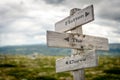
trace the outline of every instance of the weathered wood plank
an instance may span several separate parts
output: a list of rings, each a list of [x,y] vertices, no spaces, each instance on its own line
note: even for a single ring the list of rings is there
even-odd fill
[[[85,80],[85,73],[84,69],[80,69],[78,70],[74,70],[73,73],[73,80]]]
[[[97,50],[108,50],[109,49],[108,44],[108,39],[106,38],[92,36],[86,35],[75,34],[69,33],[62,33],[50,31],[47,31],[47,45],[51,47],[58,47],[67,48],[80,49],[84,48],[85,49],[91,49],[95,48]]]
[[[55,24],[55,31],[60,32],[64,32],[79,26],[94,20],[94,14],[93,9],[93,5],[91,5],[83,9],[78,11],[73,15],[69,16],[64,19],[60,21]]]
[[[85,73],[84,69],[77,69],[79,70],[74,70],[72,71],[73,77],[74,80],[85,80],[85,76],[84,78],[85,74],[83,73]],[[79,26],[71,30],[71,33],[83,34],[82,30],[82,26]],[[72,53],[71,56],[73,56],[78,54],[81,55],[79,54],[84,54],[84,49],[79,50],[77,49],[72,49]],[[78,11],[79,10],[81,9],[75,8],[71,10],[70,11],[70,15],[71,15]]]
[[[95,54],[95,50],[89,50],[83,54],[79,55],[71,56],[72,57],[67,57],[56,60],[56,72],[61,72],[75,70],[81,69],[85,68],[94,67],[98,65],[98,58],[96,52]]]

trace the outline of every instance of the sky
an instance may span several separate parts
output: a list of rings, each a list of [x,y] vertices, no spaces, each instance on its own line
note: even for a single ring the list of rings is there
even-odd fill
[[[18,45],[22,45],[41,44],[46,44],[46,30],[53,31],[55,30],[55,23],[69,16],[70,10],[74,8],[78,8],[82,9],[92,4],[93,4],[94,8],[94,12],[95,20],[82,26],[83,30],[83,33],[87,35],[103,37],[108,38],[110,44],[111,43],[120,43],[120,0],[76,0],[0,0],[0,46]]]

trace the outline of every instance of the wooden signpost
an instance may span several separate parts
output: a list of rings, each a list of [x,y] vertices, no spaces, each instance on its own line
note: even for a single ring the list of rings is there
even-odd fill
[[[107,50],[109,49],[108,44],[108,39],[106,38],[98,37],[87,35],[83,35],[82,30],[82,25],[89,22],[94,20],[94,18],[93,5],[91,5],[83,9],[81,9],[75,8],[70,11],[70,16],[60,21],[55,24],[55,30],[56,32],[51,31],[47,31],[47,45],[51,47],[56,47],[69,48],[73,49],[71,56],[59,59],[56,60],[56,72],[72,71],[74,80],[84,80],[84,68],[94,67],[98,65],[98,58],[96,53],[96,50]],[[66,31],[71,31],[71,33],[65,33],[63,32],[68,32]]]
[[[56,72],[73,71],[71,70],[74,70],[84,68],[94,67],[98,65],[98,60],[97,56],[95,52],[95,50],[91,50],[85,53],[86,54],[71,56],[72,57],[67,57],[56,60]]]
[[[92,36],[79,34],[73,33],[74,34],[70,33],[62,33],[50,31],[47,31],[47,45],[51,47],[60,47],[65,48],[80,49],[82,48],[87,49],[91,49],[96,48],[96,50],[108,50],[108,39],[105,38]]]
[[[64,32],[69,30],[73,30],[72,29],[84,24],[94,20],[93,6],[94,5],[91,5],[83,9],[78,11],[72,15],[71,15],[60,21],[55,24],[55,31],[60,32]]]

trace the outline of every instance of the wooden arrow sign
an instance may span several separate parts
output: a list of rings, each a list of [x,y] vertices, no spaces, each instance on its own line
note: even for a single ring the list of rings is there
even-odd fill
[[[75,33],[71,34],[73,33],[62,33],[50,31],[47,31],[47,45],[51,47],[57,47],[66,48],[81,49],[82,48],[87,49],[91,49],[95,48],[97,50],[108,50],[109,49],[108,44],[108,39],[100,37],[91,36],[87,35],[73,34]]]
[[[73,15],[72,16],[68,16],[68,17],[60,21],[55,24],[55,31],[60,32],[64,32],[79,26],[94,20],[94,14],[93,9],[93,5],[92,5],[90,6],[89,6],[77,12]]]
[[[91,50],[87,52],[85,52],[85,53],[81,55],[77,55],[69,57],[67,57],[59,59],[56,60],[56,72],[61,72],[75,70],[85,68],[94,67],[98,65],[98,58],[95,52],[95,50]]]

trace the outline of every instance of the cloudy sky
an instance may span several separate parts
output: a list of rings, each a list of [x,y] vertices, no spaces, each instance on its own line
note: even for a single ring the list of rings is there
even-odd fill
[[[17,45],[36,44],[41,44],[46,43],[46,32],[47,30],[51,30],[54,31],[55,23],[60,20],[63,19],[69,15],[69,13],[70,9],[75,8],[84,8],[89,5],[93,4],[94,6],[94,8],[95,20],[87,24],[83,25],[83,30],[84,34],[97,36],[109,38],[109,43],[120,43],[120,0],[77,0],[0,0],[0,46]]]

